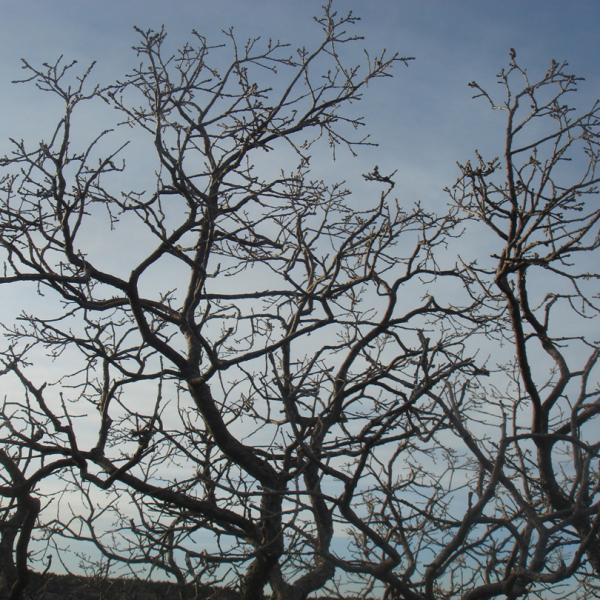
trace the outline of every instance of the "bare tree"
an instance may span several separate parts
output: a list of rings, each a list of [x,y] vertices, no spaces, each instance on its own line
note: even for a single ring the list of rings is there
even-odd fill
[[[477,378],[465,377],[462,372],[426,392],[432,403],[425,414],[440,426],[421,428],[400,442],[387,461],[367,462],[374,485],[352,496],[353,504],[363,504],[369,516],[363,523],[355,560],[335,558],[339,567],[355,573],[367,574],[386,583],[386,598],[450,598],[479,599],[497,597],[596,597],[598,592],[600,529],[598,336],[597,265],[593,258],[600,244],[598,194],[600,102],[579,113],[567,102],[581,80],[569,73],[567,64],[553,61],[545,75],[533,81],[511,50],[509,66],[498,75],[504,94],[499,101],[474,81],[469,85],[496,110],[506,115],[504,147],[499,158],[485,159],[481,156],[460,166],[461,176],[448,193],[464,219],[465,231],[485,249],[471,263],[463,262],[465,288],[475,302],[471,316],[476,325],[467,346],[489,355]],[[377,532],[386,543],[376,541]]]
[[[0,555],[2,562],[0,573],[0,593],[5,597],[18,597],[27,582],[27,558],[28,544],[39,510],[39,502],[28,496],[24,477],[16,464],[3,450],[0,454],[0,462],[11,478],[1,491],[8,500],[2,507],[2,520],[0,524]]]
[[[3,424],[13,435],[2,440],[4,445],[10,444],[11,455],[5,448],[0,448],[0,481],[0,497],[2,501],[0,508],[0,595],[10,600],[20,599],[29,579],[28,561],[30,539],[38,519],[41,506],[40,500],[31,493],[35,487],[54,472],[68,467],[73,464],[69,458],[52,461],[41,461],[41,466],[35,458],[35,454],[27,445],[28,436],[21,439],[20,434],[3,415]],[[10,415],[14,421],[24,414],[18,409]],[[37,464],[38,468],[32,468],[32,464]]]
[[[474,81],[471,85],[479,95],[506,112],[506,132],[502,158],[485,161],[482,157],[461,167],[462,176],[454,195],[461,208],[497,238],[499,244],[490,267],[473,269],[482,302],[497,316],[495,339],[506,339],[514,349],[514,359],[506,367],[513,382],[494,394],[507,427],[498,446],[505,466],[497,468],[497,479],[511,499],[515,511],[510,534],[506,529],[505,551],[491,555],[505,568],[501,577],[484,585],[476,597],[519,593],[532,583],[553,585],[574,575],[597,577],[600,572],[600,530],[597,415],[600,410],[598,380],[598,340],[597,265],[592,258],[600,245],[598,204],[600,103],[596,101],[589,111],[578,112],[568,103],[580,80],[569,72],[567,64],[553,61],[543,77],[532,81],[511,50],[510,65],[498,75],[505,96],[499,104]],[[492,463],[478,462],[491,475]],[[504,484],[500,475],[511,481]]]
[[[578,81],[556,62],[539,82],[531,83],[515,59],[502,75],[508,124],[504,159],[464,164],[448,211],[436,216],[417,205],[406,207],[394,199],[394,174],[369,171],[359,201],[343,185],[311,177],[311,155],[324,140],[330,148],[369,145],[351,108],[369,82],[388,75],[394,63],[408,59],[382,53],[357,66],[344,63],[345,48],[361,39],[349,32],[357,18],[336,14],[328,4],[318,22],[323,43],[293,52],[277,41],[239,43],[231,31],[225,48],[211,45],[200,35],[171,55],[164,31],[138,31],[138,67],[114,85],[93,85],[92,72],[61,61],[37,67],[24,61],[25,80],[60,99],[64,110],[51,136],[32,146],[15,139],[12,153],[4,157],[0,219],[5,285],[32,285],[44,299],[39,308],[5,324],[4,375],[8,388],[1,415],[2,466],[8,475],[0,493],[10,499],[44,497],[44,481],[58,481],[62,490],[47,521],[46,536],[88,542],[110,561],[162,570],[180,582],[233,587],[244,600],[260,599],[268,586],[276,599],[301,600],[322,588],[333,594],[348,581],[362,587],[358,594],[408,599],[513,597],[543,592],[598,573],[598,528],[597,343],[580,321],[594,315],[590,255],[597,247],[598,210],[587,196],[595,194],[599,106],[577,117],[562,102]],[[78,115],[95,102],[116,111],[119,126],[84,141]],[[490,257],[462,258],[452,253],[464,231],[475,235],[486,227],[498,238]],[[137,158],[145,170],[145,189],[122,186]],[[60,375],[45,382],[36,367],[44,357],[55,359]],[[108,250],[125,238],[140,240],[117,258]],[[512,347],[500,367],[494,346]],[[573,169],[564,162],[581,148]],[[67,502],[68,492],[79,494],[79,503]]]

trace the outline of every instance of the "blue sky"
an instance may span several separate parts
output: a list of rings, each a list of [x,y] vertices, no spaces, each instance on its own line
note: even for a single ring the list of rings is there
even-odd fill
[[[384,47],[417,58],[408,69],[398,67],[395,78],[371,87],[363,107],[372,137],[382,145],[379,150],[360,157],[367,163],[400,169],[406,192],[425,200],[453,178],[455,161],[466,158],[475,147],[484,148],[494,137],[501,121],[493,116],[483,104],[471,101],[467,82],[474,79],[493,85],[495,73],[506,63],[508,49],[513,46],[529,69],[543,72],[551,58],[568,60],[576,73],[586,77],[585,96],[600,97],[600,35],[600,3],[596,0],[510,0],[499,2],[484,0],[337,0],[339,11],[350,9],[363,18],[358,30],[365,35],[365,46],[372,49]],[[322,0],[174,0],[132,0],[99,2],[90,0],[3,0],[0,33],[3,44],[3,59],[0,64],[0,138],[32,134],[43,125],[46,115],[43,97],[31,94],[31,88],[14,89],[9,82],[19,75],[19,57],[35,61],[55,59],[59,54],[85,62],[98,59],[98,76],[105,80],[121,75],[132,59],[133,26],[158,28],[164,23],[173,44],[184,43],[193,27],[216,43],[222,40],[221,29],[234,26],[240,37],[259,35],[277,37],[294,45],[307,44],[319,34],[310,17],[319,13]]]
[[[368,88],[359,111],[366,116],[367,130],[380,147],[363,149],[357,160],[343,151],[334,164],[329,155],[312,162],[318,173],[332,180],[349,179],[350,186],[361,190],[361,174],[378,165],[383,174],[398,169],[396,192],[403,203],[419,202],[443,210],[448,198],[442,188],[453,183],[457,175],[456,162],[471,158],[476,147],[489,159],[500,153],[504,119],[502,111],[491,111],[483,101],[474,101],[467,83],[475,79],[494,91],[497,71],[507,63],[509,47],[517,48],[519,59],[533,73],[543,74],[552,58],[569,61],[574,72],[587,78],[581,85],[581,103],[587,105],[600,95],[600,35],[600,1],[596,0],[507,0],[501,3],[484,0],[336,0],[338,11],[351,10],[363,19],[355,30],[366,38],[360,45],[373,51],[383,48],[416,58],[408,68],[398,65],[393,79],[378,80]],[[23,138],[33,143],[50,133],[61,114],[58,106],[29,86],[14,86],[9,82],[21,75],[19,61],[22,56],[34,63],[54,60],[62,54],[83,64],[97,59],[96,75],[104,84],[122,76],[135,61],[131,47],[137,39],[132,27],[157,28],[164,24],[173,48],[186,42],[194,28],[216,44],[225,40],[221,30],[233,26],[240,39],[259,35],[288,41],[293,47],[317,42],[320,33],[311,16],[320,13],[322,0],[176,0],[128,0],[100,3],[90,0],[1,0],[3,15],[0,26],[4,60],[0,61],[0,154],[8,150],[7,137]],[[23,308],[23,297],[3,289],[4,307]],[[81,123],[88,138],[97,133],[100,126],[94,115]],[[462,240],[482,252],[482,239]],[[106,253],[99,238],[97,251]]]
[[[326,163],[333,179],[345,179],[379,164],[382,173],[398,169],[398,195],[433,205],[447,202],[441,188],[454,182],[457,161],[467,160],[478,147],[487,154],[498,153],[503,124],[502,114],[491,112],[484,103],[471,100],[472,92],[466,83],[474,79],[494,89],[496,72],[506,63],[510,47],[516,48],[520,59],[532,72],[543,73],[552,58],[569,61],[574,72],[588,79],[582,86],[582,97],[589,100],[600,96],[600,0],[508,0],[493,2],[489,0],[337,0],[339,11],[352,10],[363,19],[356,31],[366,37],[362,45],[372,50],[384,48],[417,58],[408,68],[397,66],[395,77],[374,83],[366,93],[361,112],[366,116],[368,129],[380,147],[363,151],[357,160],[343,154],[335,164]],[[135,58],[130,49],[135,40],[133,26],[157,28],[164,24],[174,46],[185,42],[194,28],[216,44],[224,40],[221,30],[232,25],[241,39],[258,35],[277,38],[296,46],[316,41],[319,31],[310,17],[319,13],[322,0],[110,0],[1,0],[0,36],[3,52],[0,64],[0,154],[7,150],[7,136],[34,140],[51,128],[59,115],[41,94],[35,94],[31,87],[14,87],[9,82],[20,75],[19,60],[22,56],[35,63],[55,60],[60,54],[83,63],[98,60],[97,76],[104,82],[122,75]],[[13,297],[14,307],[22,307],[25,299]],[[89,130],[94,131],[98,123],[90,122]]]

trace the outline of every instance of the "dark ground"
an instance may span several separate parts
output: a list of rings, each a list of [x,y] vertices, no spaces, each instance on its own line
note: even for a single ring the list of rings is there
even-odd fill
[[[90,578],[81,576],[31,573],[30,580],[24,595],[25,600],[207,600],[217,588],[200,588],[190,585],[183,589],[171,582],[153,582],[131,579]],[[328,600],[327,597],[315,597],[314,600]]]
[[[153,582],[130,579],[117,579],[91,578],[69,575],[63,575],[49,574],[43,575],[32,573],[24,595],[26,600],[203,600],[209,597],[214,590],[210,588],[196,589],[191,585],[185,589],[181,589],[175,584],[167,582]]]

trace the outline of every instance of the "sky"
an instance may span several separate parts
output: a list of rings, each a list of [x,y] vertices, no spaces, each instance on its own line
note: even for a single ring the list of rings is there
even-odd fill
[[[509,48],[515,48],[520,62],[535,76],[544,73],[551,59],[568,60],[574,73],[585,77],[578,99],[587,106],[600,95],[600,36],[596,35],[600,19],[599,0],[577,0],[568,4],[560,0],[507,0],[498,3],[485,0],[335,0],[339,12],[351,11],[362,20],[355,29],[365,39],[354,48],[360,60],[362,46],[373,53],[382,49],[416,58],[407,67],[397,64],[394,77],[375,81],[369,86],[357,111],[366,117],[366,130],[379,147],[362,149],[357,158],[341,151],[334,163],[329,155],[312,163],[316,176],[323,176],[332,181],[347,180],[360,191],[361,175],[377,165],[383,174],[397,170],[395,192],[406,205],[417,201],[432,209],[443,211],[449,199],[443,188],[452,185],[458,176],[457,161],[466,162],[478,148],[487,159],[500,154],[505,114],[491,110],[483,100],[472,100],[473,91],[466,84],[474,79],[494,92],[498,70],[507,64]],[[0,0],[3,18],[0,23],[3,54],[0,63],[0,155],[9,150],[8,138],[24,139],[35,145],[42,136],[48,137],[60,116],[60,107],[30,85],[15,85],[10,82],[22,76],[19,59],[24,58],[34,64],[53,61],[63,54],[65,61],[77,59],[82,66],[97,60],[95,75],[102,84],[123,76],[136,61],[131,47],[137,40],[133,27],[157,29],[164,25],[173,49],[188,41],[193,28],[216,44],[224,42],[223,29],[233,27],[239,40],[257,36],[276,38],[295,46],[317,44],[321,33],[311,17],[321,12],[322,0],[175,0],[129,0],[100,3],[90,0]],[[91,139],[100,129],[94,114],[80,124],[85,138]],[[23,307],[23,295],[2,290],[3,306]],[[471,242],[476,252],[481,250],[482,239]],[[100,237],[97,250],[104,254]]]
[[[596,0],[506,0],[500,3],[486,0],[336,0],[338,11],[351,10],[363,19],[356,30],[365,36],[364,46],[372,51],[383,48],[417,59],[407,68],[398,65],[395,78],[378,82],[369,89],[362,107],[371,135],[381,146],[358,157],[366,169],[378,164],[382,171],[399,169],[399,191],[424,202],[441,202],[441,189],[456,177],[455,161],[468,159],[475,148],[492,150],[501,129],[501,115],[494,115],[483,102],[471,101],[472,91],[465,85],[473,79],[494,86],[495,74],[506,64],[509,48],[516,48],[520,60],[533,72],[543,73],[552,58],[569,61],[575,73],[587,77],[582,96],[593,98],[600,96],[600,35],[600,3]],[[315,41],[319,31],[310,17],[319,13],[323,0],[173,0],[131,0],[99,2],[90,0],[0,0],[3,17],[0,28],[3,50],[0,67],[0,149],[7,137],[32,137],[48,122],[53,123],[56,113],[49,117],[43,94],[35,94],[30,87],[15,87],[9,83],[20,75],[19,61],[22,57],[35,62],[52,60],[63,54],[66,59],[77,59],[83,63],[98,60],[97,75],[103,82],[120,76],[133,59],[134,25],[145,29],[165,26],[173,46],[185,42],[194,28],[216,43],[223,41],[222,30],[232,25],[241,39],[258,35],[277,38],[297,46]],[[336,176],[344,179],[346,164],[335,165]]]
[[[493,89],[498,70],[507,63],[509,48],[515,48],[522,63],[533,73],[543,74],[551,59],[567,60],[575,73],[585,77],[581,98],[587,102],[600,96],[600,0],[502,0],[337,0],[335,4],[340,12],[350,10],[363,19],[355,31],[365,36],[363,46],[374,52],[382,48],[415,58],[408,67],[397,65],[394,78],[378,81],[366,91],[361,111],[366,116],[367,130],[380,147],[363,150],[357,159],[344,154],[326,167],[333,179],[344,179],[378,165],[382,174],[398,169],[398,194],[431,205],[447,203],[443,187],[452,184],[457,175],[456,161],[466,161],[477,147],[488,156],[498,153],[504,119],[481,101],[474,101],[467,82],[475,80]],[[295,47],[317,41],[319,32],[311,17],[320,13],[322,0],[105,0],[0,0],[2,53],[0,64],[0,155],[7,150],[7,137],[34,139],[54,125],[59,113],[30,87],[12,85],[10,80],[19,79],[21,57],[35,63],[55,60],[59,55],[84,63],[98,60],[97,75],[103,83],[122,76],[135,59],[131,47],[136,39],[133,27],[156,29],[164,25],[174,47],[185,43],[193,28],[216,44],[225,40],[221,30],[233,26],[240,39],[257,36],[279,38]],[[12,298],[22,307],[24,298]],[[90,132],[98,125],[89,123]]]

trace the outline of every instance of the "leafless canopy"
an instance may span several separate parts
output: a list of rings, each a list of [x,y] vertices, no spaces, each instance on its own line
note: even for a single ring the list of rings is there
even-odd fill
[[[600,567],[598,342],[594,258],[598,245],[597,175],[600,104],[580,114],[566,104],[579,82],[561,62],[533,81],[511,51],[509,67],[500,73],[501,100],[472,82],[476,94],[504,112],[506,135],[499,157],[463,163],[448,206],[437,215],[394,197],[394,176],[375,168],[364,176],[360,196],[311,174],[311,156],[370,144],[354,106],[368,84],[409,59],[383,52],[354,67],[345,58],[361,39],[352,33],[356,17],[337,14],[329,4],[318,20],[323,42],[294,51],[278,41],[250,40],[243,45],[228,31],[225,46],[211,46],[201,34],[172,54],[163,31],[138,31],[137,67],[113,85],[94,85],[92,72],[61,60],[38,67],[24,61],[24,80],[60,100],[63,111],[50,136],[34,144],[16,139],[1,164],[0,232],[4,286],[27,296],[26,309],[3,324],[2,374],[5,384],[0,416],[0,548],[5,588],[18,599],[25,584],[30,536],[41,554],[59,553],[68,542],[94,548],[103,565],[171,576],[179,583],[231,587],[245,600],[257,600],[269,589],[275,599],[302,600],[314,592],[394,599],[419,600],[569,596],[578,585],[592,598]],[[88,107],[112,109],[116,126],[89,137]],[[481,240],[482,250],[469,248],[464,239]]]

